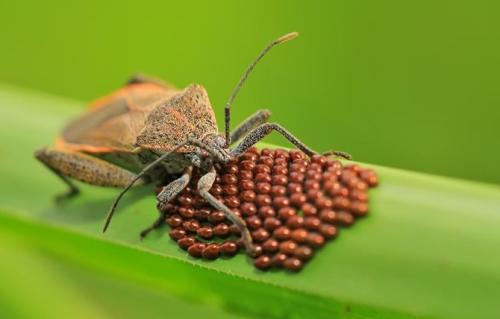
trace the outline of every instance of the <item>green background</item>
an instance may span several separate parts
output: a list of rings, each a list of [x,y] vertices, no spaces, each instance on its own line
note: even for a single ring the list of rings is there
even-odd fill
[[[397,318],[420,315],[438,318],[498,317],[498,231],[498,188],[380,168],[383,184],[371,192],[372,215],[323,250],[316,260],[290,281],[287,273],[258,273],[240,256],[230,261],[200,262],[185,257],[162,231],[140,243],[136,233],[156,216],[153,196],[124,207],[105,237],[98,232],[105,212],[116,191],[85,186],[82,197],[59,208],[50,199],[64,186],[32,158],[32,149],[48,143],[68,118],[79,113],[80,102],[92,100],[120,86],[131,74],[140,71],[165,78],[181,88],[194,81],[207,87],[220,121],[225,101],[246,66],[269,41],[289,31],[300,31],[301,37],[274,50],[258,67],[235,102],[234,124],[261,107],[273,109],[273,120],[283,124],[317,150],[339,149],[351,152],[360,161],[496,183],[500,183],[499,146],[500,5],[494,0],[460,1],[156,1],[5,1],[0,1],[0,155],[0,317],[41,318],[77,317],[84,318],[140,317],[247,318],[264,308],[277,319],[283,308],[299,317],[307,304],[348,318],[383,317],[398,311]],[[315,295],[290,294],[263,284],[264,280],[291,288],[304,285],[310,292],[329,291],[329,306],[322,308]],[[8,88],[11,84],[51,93],[56,97]],[[325,272],[333,284],[324,286],[317,284]],[[279,136],[273,135],[266,142],[287,145]],[[249,282],[242,274],[260,281]]]
[[[263,106],[274,110],[273,120],[281,123],[317,150],[339,149],[351,152],[357,160],[421,171],[498,183],[500,178],[499,124],[500,24],[499,3],[493,0],[463,1],[131,1],[49,1],[2,1],[0,5],[0,81],[31,87],[81,100],[90,100],[117,88],[133,73],[139,71],[160,76],[181,88],[194,81],[206,86],[221,124],[223,105],[246,65],[269,41],[289,31],[300,31],[301,37],[272,52],[257,69],[236,101],[234,111],[234,124]],[[268,141],[283,144],[282,138],[273,135]]]

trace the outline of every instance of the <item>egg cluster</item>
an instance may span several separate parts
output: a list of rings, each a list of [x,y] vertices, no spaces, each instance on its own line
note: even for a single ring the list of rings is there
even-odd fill
[[[217,179],[209,192],[220,200],[238,215],[244,219],[253,239],[254,247],[254,265],[258,268],[264,270],[276,267],[296,271],[300,270],[326,242],[338,236],[339,228],[352,225],[357,218],[364,216],[368,213],[368,189],[378,184],[378,177],[373,170],[363,168],[357,164],[343,165],[340,161],[316,154],[311,158],[296,150],[268,149],[259,150],[252,148],[235,160],[223,166],[217,166]],[[170,237],[183,249],[196,258],[215,259],[221,256],[234,256],[242,247],[239,237],[239,230],[227,220],[223,213],[211,207],[196,191],[197,176],[195,171],[191,184],[171,202],[158,208],[165,218],[165,222],[170,226]]]

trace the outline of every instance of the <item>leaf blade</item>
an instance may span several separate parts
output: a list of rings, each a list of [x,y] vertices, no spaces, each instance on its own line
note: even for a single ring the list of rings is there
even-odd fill
[[[495,286],[500,284],[500,256],[495,252],[500,243],[500,236],[497,231],[500,221],[500,189],[496,186],[445,178],[381,167],[376,167],[381,179],[381,186],[370,192],[372,213],[350,230],[341,231],[340,237],[323,249],[300,274],[291,274],[280,272],[262,273],[255,270],[243,256],[214,262],[192,260],[169,241],[168,236],[157,233],[141,242],[137,235],[139,230],[146,226],[156,217],[154,199],[149,188],[140,189],[129,195],[106,236],[99,233],[106,210],[117,191],[83,186],[83,196],[61,206],[55,206],[51,200],[52,195],[63,189],[63,185],[32,157],[32,151],[40,145],[48,144],[66,120],[80,111],[81,104],[52,97],[4,88],[0,90],[0,104],[10,106],[0,108],[0,118],[7,119],[0,128],[0,190],[4,196],[0,209],[40,225],[55,225],[91,238],[118,243],[133,249],[146,250],[169,261],[161,264],[185,275],[173,287],[162,281],[171,290],[186,297],[222,304],[227,308],[235,308],[256,316],[267,310],[276,316],[298,314],[305,316],[315,311],[317,315],[345,317],[386,317],[403,318],[416,316],[468,318],[487,309],[492,316],[500,313],[499,309],[489,307],[500,295]],[[215,280],[224,280],[227,289],[242,290],[257,300],[260,306],[245,302],[243,298],[231,299],[231,293],[209,290]],[[201,264],[204,276],[197,276],[201,288],[191,295],[181,287],[190,282],[187,275],[199,270]],[[281,302],[277,305],[269,304],[254,291],[268,292],[268,297]],[[212,299],[206,300],[203,294],[208,292]],[[466,310],[456,307],[464,304],[468,305]],[[172,281],[176,276],[163,274]],[[297,305],[289,304],[292,299]]]

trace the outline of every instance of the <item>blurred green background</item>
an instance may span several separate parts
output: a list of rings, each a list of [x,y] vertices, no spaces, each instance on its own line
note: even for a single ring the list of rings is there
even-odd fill
[[[500,171],[496,166],[500,159],[499,134],[500,13],[498,0],[464,1],[202,1],[49,1],[1,1],[0,6],[0,81],[30,87],[80,100],[90,100],[117,88],[132,74],[139,71],[159,76],[180,87],[196,81],[207,87],[221,124],[223,105],[245,67],[269,41],[289,31],[300,31],[301,37],[273,51],[256,70],[235,103],[234,124],[261,107],[274,110],[273,120],[284,125],[317,150],[338,149],[351,152],[357,160],[414,170],[498,183],[500,179]],[[267,141],[287,145],[280,137],[273,135]]]

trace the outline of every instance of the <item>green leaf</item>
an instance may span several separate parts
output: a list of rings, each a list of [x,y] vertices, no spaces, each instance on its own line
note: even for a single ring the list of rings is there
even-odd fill
[[[34,307],[32,314],[51,312],[41,301],[53,296],[67,302],[56,314],[66,313],[73,304],[83,304],[82,317],[104,317],[119,314],[134,318],[132,309],[137,296],[143,295],[145,314],[177,312],[186,309],[188,316],[220,317],[234,315],[274,318],[291,317],[340,318],[455,318],[500,317],[500,279],[500,187],[404,171],[376,166],[382,185],[370,191],[371,214],[350,229],[342,230],[339,238],[327,245],[300,273],[294,274],[280,271],[260,272],[253,267],[244,255],[210,262],[192,259],[171,242],[165,231],[158,231],[141,242],[137,233],[156,219],[155,199],[148,186],[128,194],[107,234],[100,233],[104,216],[117,191],[83,185],[83,195],[61,205],[54,204],[51,197],[64,189],[64,185],[32,156],[34,149],[51,144],[65,121],[83,111],[83,104],[42,94],[5,87],[0,91],[0,177],[0,236],[0,259],[9,261],[0,263],[0,280],[13,290],[13,294],[0,287],[0,305],[5,313],[29,316],[31,309],[21,307],[23,298],[17,294],[28,291]],[[80,290],[85,286],[95,288],[90,297]],[[29,276],[32,266],[42,277]],[[20,270],[28,276],[12,275]],[[110,300],[107,292],[117,294]],[[158,306],[151,299],[164,302]],[[99,304],[100,296],[107,301]],[[456,159],[466,164],[466,159]]]

